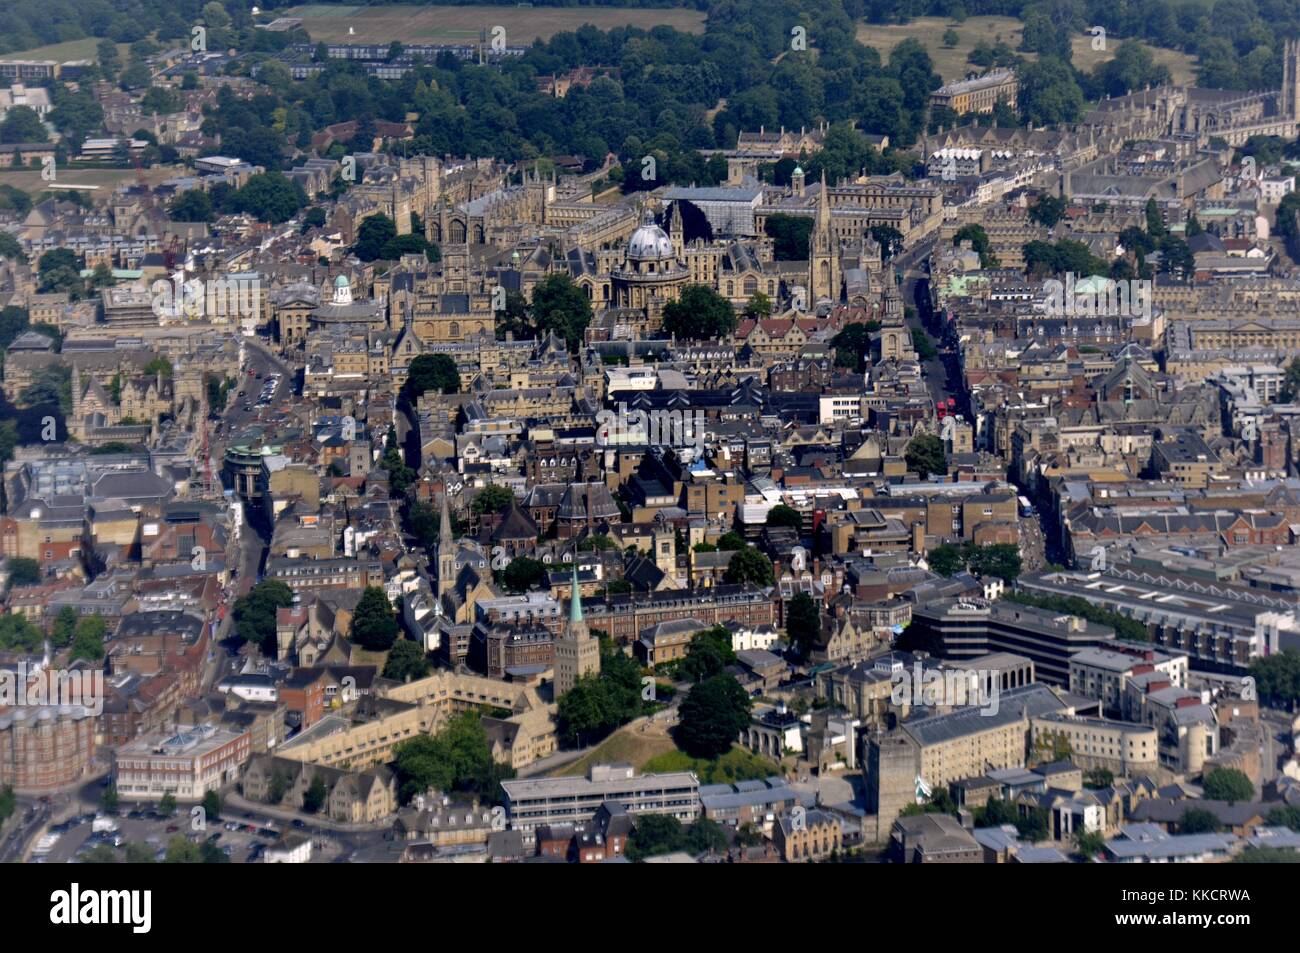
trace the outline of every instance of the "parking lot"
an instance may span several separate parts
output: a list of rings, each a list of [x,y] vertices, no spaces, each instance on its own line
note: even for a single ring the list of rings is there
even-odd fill
[[[31,863],[78,863],[98,845],[104,844],[114,849],[120,861],[126,861],[127,844],[143,845],[159,862],[165,859],[167,846],[174,837],[182,836],[197,844],[210,840],[233,864],[262,862],[264,849],[279,838],[282,825],[269,823],[261,819],[236,816],[209,821],[198,830],[187,806],[181,805],[170,818],[159,814],[151,807],[124,807],[116,812],[89,811],[49,827],[44,850],[32,853]],[[327,862],[342,849],[323,833],[300,829],[295,824],[290,831],[312,837],[314,842],[313,862]],[[95,826],[106,828],[111,824],[117,829],[94,831]]]

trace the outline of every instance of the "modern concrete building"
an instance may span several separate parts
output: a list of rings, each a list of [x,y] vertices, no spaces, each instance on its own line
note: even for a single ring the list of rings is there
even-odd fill
[[[1069,686],[1069,664],[1071,657],[1081,650],[1114,641],[1114,630],[1078,617],[1008,602],[987,602],[980,600],[944,602],[916,607],[908,639],[917,647],[924,647],[939,657],[956,662],[968,662],[992,652],[1012,653],[1032,660],[1036,677],[1041,681],[1061,687]]]
[[[502,781],[507,819],[511,829],[523,832],[526,842],[531,841],[537,828],[543,825],[589,823],[604,801],[613,801],[623,805],[629,814],[660,814],[672,816],[684,823],[690,823],[699,816],[701,809],[699,780],[693,772],[675,772],[640,775],[628,764],[592,765],[586,777],[531,778]]]

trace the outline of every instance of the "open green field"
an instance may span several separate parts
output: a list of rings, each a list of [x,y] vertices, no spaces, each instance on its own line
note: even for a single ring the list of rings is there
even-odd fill
[[[981,40],[992,46],[1001,40],[1014,50],[1019,46],[1022,30],[1020,22],[1011,17],[982,16],[968,18],[964,23],[958,24],[946,17],[921,17],[905,25],[884,25],[860,24],[857,31],[857,40],[879,50],[885,60],[894,46],[908,38],[916,38],[925,46],[940,76],[947,82],[958,81],[977,68],[968,63],[966,57]],[[1091,48],[1092,36],[1082,33],[1071,38],[1074,65],[1087,73],[1112,57],[1119,40],[1110,43],[1110,51],[1095,51]],[[1174,50],[1151,47],[1154,59],[1169,68],[1174,83],[1190,83],[1193,78],[1193,59],[1185,54]],[[961,38],[956,46],[948,48],[943,45],[942,35],[951,27]],[[1026,59],[1033,59],[1034,54],[1022,54]]]
[[[46,59],[57,60],[61,62],[84,59],[97,60],[97,46],[100,41],[96,36],[38,47],[23,51],[4,54],[4,58],[32,59],[37,60]],[[117,43],[119,57],[125,62],[129,54],[129,44]]]
[[[676,749],[650,759],[642,768],[647,773],[658,773],[680,771],[694,771],[702,784],[734,783],[747,780],[760,780],[772,776],[779,776],[783,773],[778,765],[769,759],[737,746],[713,761],[692,758],[684,752]]]
[[[0,183],[13,186],[33,196],[42,192],[65,190],[77,185],[98,187],[92,194],[108,194],[120,183],[133,183],[138,176],[134,169],[95,168],[91,169],[58,169],[56,181],[48,182],[42,179],[39,170],[0,171]],[[154,185],[185,172],[185,168],[181,166],[157,166],[143,171],[147,182]]]
[[[519,6],[433,6],[406,4],[376,6],[318,5],[295,6],[282,12],[281,16],[302,18],[304,27],[314,41],[365,43],[453,43],[477,40],[483,32],[499,25],[505,28],[508,45],[528,45],[537,39],[548,40],[557,33],[573,31],[587,23],[604,30],[626,25],[648,29],[662,24],[689,33],[703,33],[705,16],[701,11],[678,9],[632,9],[599,7],[567,8]]]
[[[576,761],[564,765],[550,772],[548,776],[584,775],[593,764],[630,763],[639,770],[649,761],[659,756],[676,752],[673,740],[661,732],[641,734],[639,727],[624,728],[615,732],[597,747]]]

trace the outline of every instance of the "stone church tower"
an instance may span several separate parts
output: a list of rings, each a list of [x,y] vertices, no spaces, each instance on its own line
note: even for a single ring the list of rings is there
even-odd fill
[[[819,300],[826,299],[836,302],[840,299],[841,281],[839,247],[833,231],[826,178],[823,170],[814,226],[809,237],[809,272],[808,283],[809,293],[808,308],[813,309]]]
[[[555,646],[554,679],[554,698],[557,700],[574,687],[580,677],[590,674],[598,674],[600,670],[600,649],[598,639],[591,635],[584,620],[577,571],[576,561],[572,577],[569,620]]]
[[[444,490],[442,501],[440,529],[437,547],[437,590],[438,602],[453,589],[456,581],[456,543],[452,530],[448,504],[448,493]]]

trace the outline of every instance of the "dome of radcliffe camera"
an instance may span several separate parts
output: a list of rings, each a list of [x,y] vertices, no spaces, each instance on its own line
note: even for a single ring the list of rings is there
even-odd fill
[[[668,235],[660,226],[648,221],[635,230],[629,240],[627,258],[638,260],[671,258],[673,254],[673,247]]]
[[[349,279],[344,275],[338,275],[334,281],[335,287],[345,287],[349,285]]]

